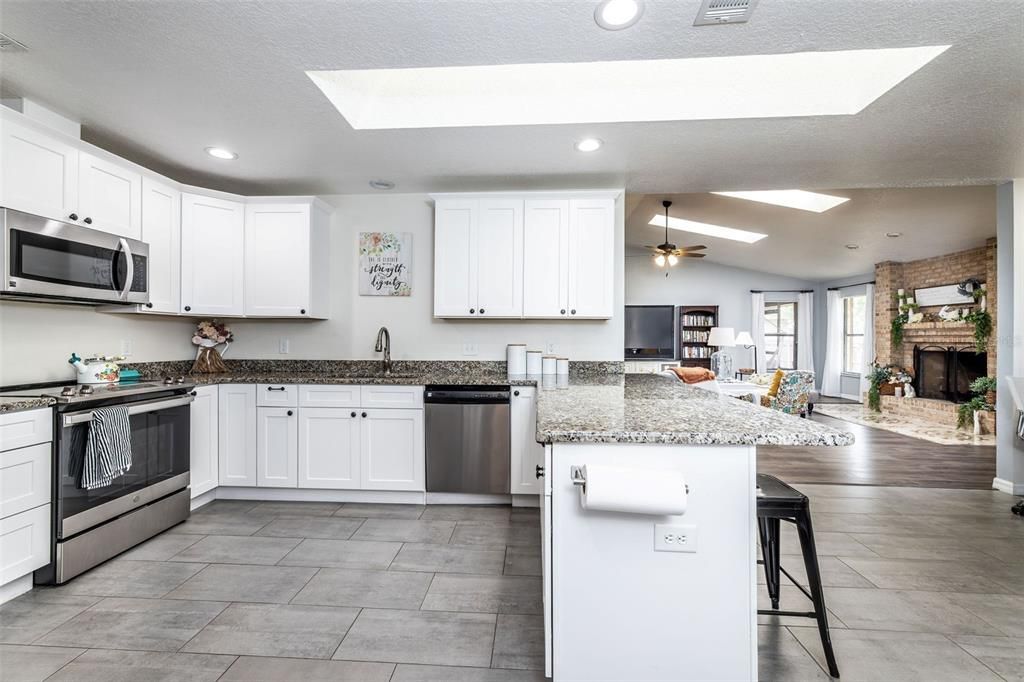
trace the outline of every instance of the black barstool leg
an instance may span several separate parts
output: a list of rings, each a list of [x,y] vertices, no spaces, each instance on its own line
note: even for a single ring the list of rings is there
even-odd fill
[[[811,521],[809,511],[798,516],[796,520],[796,524],[808,580],[808,588],[811,593],[821,641],[830,675],[835,678],[840,677],[830,637],[827,615]]]
[[[767,588],[773,609],[779,609],[780,587],[780,520],[776,518],[758,518]]]

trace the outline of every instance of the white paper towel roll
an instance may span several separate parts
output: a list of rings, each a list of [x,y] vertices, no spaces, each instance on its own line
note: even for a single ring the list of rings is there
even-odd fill
[[[581,469],[586,482],[581,488],[581,507],[591,511],[607,511],[656,515],[683,515],[687,508],[687,497],[685,477],[680,472],[660,470],[656,471],[595,465],[584,465]]]

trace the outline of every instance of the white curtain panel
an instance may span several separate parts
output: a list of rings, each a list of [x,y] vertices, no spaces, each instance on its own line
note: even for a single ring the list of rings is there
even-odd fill
[[[867,378],[868,370],[868,365],[874,361],[875,357],[874,322],[874,284],[867,284],[865,292],[865,322],[863,342],[863,366],[859,369],[861,376],[860,384],[859,399],[863,400],[863,396],[870,386]]]
[[[813,316],[814,296],[813,292],[799,293],[797,309],[798,322],[797,357],[797,369],[814,372],[813,339]]]
[[[752,303],[751,332],[755,345],[755,368],[758,373],[765,373],[766,366],[765,343],[765,336],[764,332],[765,326],[764,312],[765,308],[765,297],[763,293],[751,293]]]
[[[827,310],[826,351],[821,388],[821,394],[831,396],[841,396],[841,382],[843,346],[843,302],[839,290],[828,290],[827,294],[826,303]]]

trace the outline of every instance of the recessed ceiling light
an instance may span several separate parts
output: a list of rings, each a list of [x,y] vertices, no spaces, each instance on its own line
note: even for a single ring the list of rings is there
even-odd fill
[[[370,187],[377,190],[389,190],[394,189],[395,183],[391,181],[379,179],[374,179],[369,182]]]
[[[693,221],[668,216],[668,228],[714,237],[718,237],[748,243],[755,243],[768,235],[740,229]],[[648,224],[660,227],[665,227],[667,218],[663,215],[655,215]]]
[[[944,51],[948,45],[917,47],[676,59],[319,71],[306,72],[354,129],[387,129],[761,118],[856,114]]]
[[[860,248],[861,247],[857,244],[847,244],[846,243],[845,248],[851,250],[856,250]]]
[[[595,9],[594,17],[598,25],[607,30],[621,30],[629,27],[638,22],[642,14],[644,7],[642,0],[602,0]]]
[[[603,141],[597,138],[584,138],[576,142],[574,146],[577,151],[582,152],[594,152],[601,148]]]
[[[902,232],[886,232],[885,235],[890,238],[898,238],[902,236]]]
[[[828,210],[848,201],[848,198],[794,189],[792,190],[749,191],[737,191],[711,192],[714,194],[802,210],[820,213]]]
[[[238,158],[237,154],[229,150],[218,147],[208,147],[204,150],[211,156],[223,160],[234,160]]]

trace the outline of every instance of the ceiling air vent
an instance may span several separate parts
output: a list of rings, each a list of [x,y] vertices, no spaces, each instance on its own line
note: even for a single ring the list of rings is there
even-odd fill
[[[700,10],[693,25],[698,26],[739,23],[748,22],[757,0],[703,0]]]
[[[27,51],[27,47],[18,41],[0,32],[0,49],[4,52]]]

